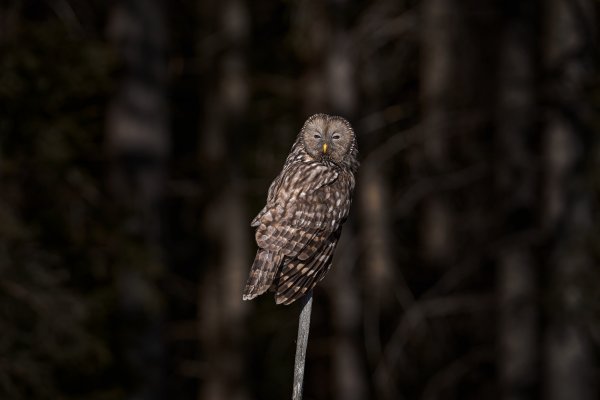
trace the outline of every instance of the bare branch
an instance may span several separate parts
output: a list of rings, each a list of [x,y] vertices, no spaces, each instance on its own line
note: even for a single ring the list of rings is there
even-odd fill
[[[312,289],[302,298],[302,309],[300,314],[298,332],[294,370],[293,391],[293,400],[301,400],[303,392],[303,384],[306,356],[307,343],[309,335],[312,306]]]

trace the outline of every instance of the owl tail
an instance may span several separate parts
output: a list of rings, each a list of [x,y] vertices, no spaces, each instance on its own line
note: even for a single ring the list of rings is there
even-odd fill
[[[278,268],[281,263],[282,256],[260,248],[257,253],[248,278],[243,294],[243,300],[250,300],[266,292],[272,284]]]

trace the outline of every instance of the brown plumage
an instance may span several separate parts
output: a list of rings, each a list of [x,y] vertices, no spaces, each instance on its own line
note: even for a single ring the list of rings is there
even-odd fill
[[[290,304],[314,287],[324,276],[331,266],[334,251],[341,232],[341,228],[348,215],[355,186],[355,174],[358,168],[356,138],[351,126],[344,118],[323,114],[315,114],[306,121],[294,144],[281,172],[270,186],[266,205],[252,221],[251,226],[257,228],[255,237],[259,248],[243,293],[243,300],[250,300],[271,288],[276,292],[275,299],[278,304]]]

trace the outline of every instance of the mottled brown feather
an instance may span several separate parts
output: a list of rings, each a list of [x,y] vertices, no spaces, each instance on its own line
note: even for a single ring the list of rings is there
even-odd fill
[[[333,254],[337,244],[342,229],[339,229],[331,235],[319,251],[314,253],[311,259],[305,262],[298,259],[293,259],[283,265],[277,284],[275,297],[277,304],[290,304],[304,295],[307,291],[311,289],[321,280],[332,265]]]
[[[259,248],[250,272],[250,274],[243,293],[243,300],[250,300],[262,294],[268,290],[272,284],[276,273],[281,263],[282,256]]]

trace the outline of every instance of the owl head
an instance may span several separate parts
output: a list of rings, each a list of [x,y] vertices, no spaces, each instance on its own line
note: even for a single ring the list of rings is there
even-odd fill
[[[309,156],[315,160],[327,160],[339,165],[351,167],[355,162],[357,154],[355,134],[349,122],[344,118],[337,116],[332,116],[325,114],[315,114],[308,119],[305,123],[300,134],[300,140]]]

